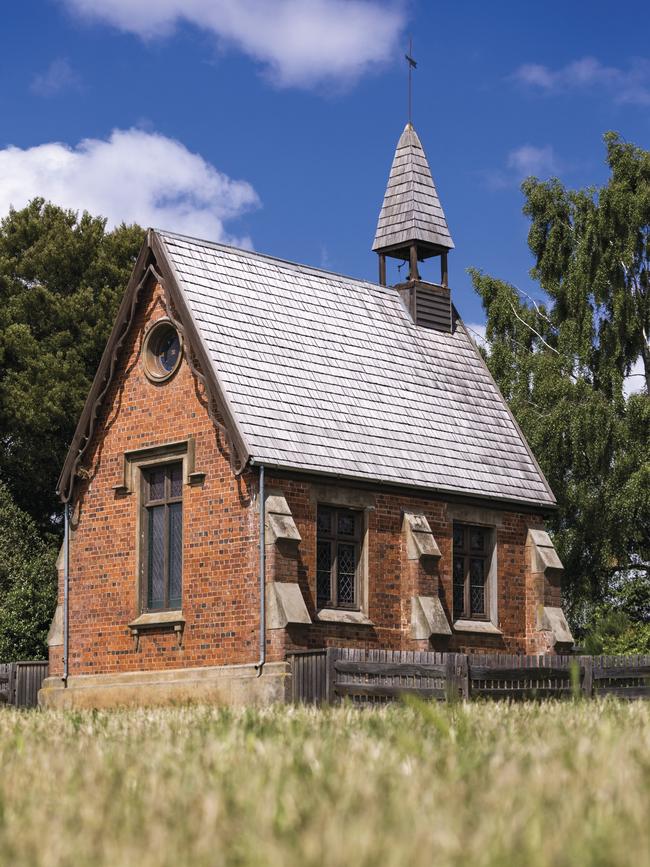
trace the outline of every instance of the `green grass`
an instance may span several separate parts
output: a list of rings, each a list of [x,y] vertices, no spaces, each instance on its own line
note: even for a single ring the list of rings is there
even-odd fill
[[[585,703],[433,705],[415,704],[359,712],[347,707],[322,711],[288,708],[234,711],[203,707],[97,713],[0,711],[0,863],[4,865],[180,867],[184,865],[222,865],[422,867],[452,865],[546,867],[650,864],[650,704]]]

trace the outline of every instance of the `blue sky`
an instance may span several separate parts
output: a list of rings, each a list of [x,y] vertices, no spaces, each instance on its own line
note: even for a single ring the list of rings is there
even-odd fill
[[[26,0],[6,7],[0,37],[0,212],[40,192],[63,205],[106,213],[111,223],[133,220],[252,246],[259,251],[374,280],[378,269],[370,247],[394,148],[406,119],[406,44],[411,33],[418,65],[414,83],[414,123],[425,148],[456,245],[450,260],[450,280],[455,301],[466,321],[481,322],[482,312],[465,270],[472,265],[530,290],[528,249],[519,183],[526,174],[556,175],[573,187],[606,180],[601,134],[610,128],[642,146],[650,147],[650,51],[646,32],[647,4],[633,0],[612,13],[611,2],[502,3],[359,0]]]

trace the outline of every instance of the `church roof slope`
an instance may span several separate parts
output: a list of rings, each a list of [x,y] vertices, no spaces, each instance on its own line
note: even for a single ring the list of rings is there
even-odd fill
[[[411,124],[407,123],[397,145],[381,210],[372,249],[376,251],[412,242],[420,242],[437,248],[454,249],[454,244],[451,237],[426,156],[417,133]]]
[[[547,506],[555,502],[546,481],[477,350],[459,319],[453,334],[416,327],[396,290],[245,251],[160,231],[155,233],[174,277],[192,315],[253,461],[284,468]]]

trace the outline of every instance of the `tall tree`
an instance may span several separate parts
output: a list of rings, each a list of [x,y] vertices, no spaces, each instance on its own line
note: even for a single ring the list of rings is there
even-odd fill
[[[8,662],[18,659],[47,659],[47,636],[56,603],[56,545],[45,542],[32,518],[16,506],[6,485],[0,481],[0,595],[0,662]]]
[[[556,179],[545,182],[530,177],[523,183],[524,212],[531,220],[528,242],[535,261],[531,274],[539,283],[546,300],[538,303],[511,285],[474,270],[471,274],[487,315],[488,364],[532,446],[559,501],[559,510],[552,524],[568,578],[564,594],[575,624],[584,619],[586,606],[605,600],[622,581],[650,582],[650,342],[650,153],[623,141],[613,132],[605,136],[610,178],[604,187],[570,191]],[[625,397],[626,378],[639,361],[643,370],[636,386],[645,385],[644,392]]]
[[[38,198],[21,210],[12,210],[0,223],[0,478],[6,482],[17,505],[29,513],[43,530],[51,529],[59,507],[54,492],[58,474],[114,319],[115,314],[144,236],[141,227],[122,225],[107,233],[104,219],[59,208]]]

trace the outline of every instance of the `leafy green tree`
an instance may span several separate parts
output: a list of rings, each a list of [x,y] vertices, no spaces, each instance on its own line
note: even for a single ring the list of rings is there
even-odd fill
[[[122,294],[127,283],[145,233],[140,227],[122,225],[107,233],[104,219],[63,209],[36,198],[23,210],[12,210],[0,223],[0,478],[6,482],[16,503],[31,515],[46,532],[61,509],[54,492],[64,457],[104,348]]]
[[[650,622],[637,621],[630,618],[622,611],[605,606],[598,606],[594,611],[585,631],[584,638],[582,644],[586,653],[594,655],[605,654],[621,655],[640,654],[646,655],[650,653]]]
[[[592,606],[603,602],[620,581],[647,582],[650,563],[650,343],[650,153],[623,141],[613,132],[605,136],[610,177],[605,187],[568,190],[556,179],[544,182],[529,177],[523,184],[525,214],[530,218],[529,245],[536,262],[531,272],[546,298],[538,303],[509,284],[474,270],[471,274],[487,315],[488,364],[525,433],[558,499],[559,509],[550,526],[566,569],[565,600],[575,626],[584,623]],[[645,392],[625,397],[624,383],[635,362],[641,359]]]
[[[47,657],[47,636],[56,603],[57,587],[56,565],[57,545],[44,541],[33,519],[17,507],[11,496],[7,485],[0,481],[0,605],[0,663],[23,659],[41,659]]]

